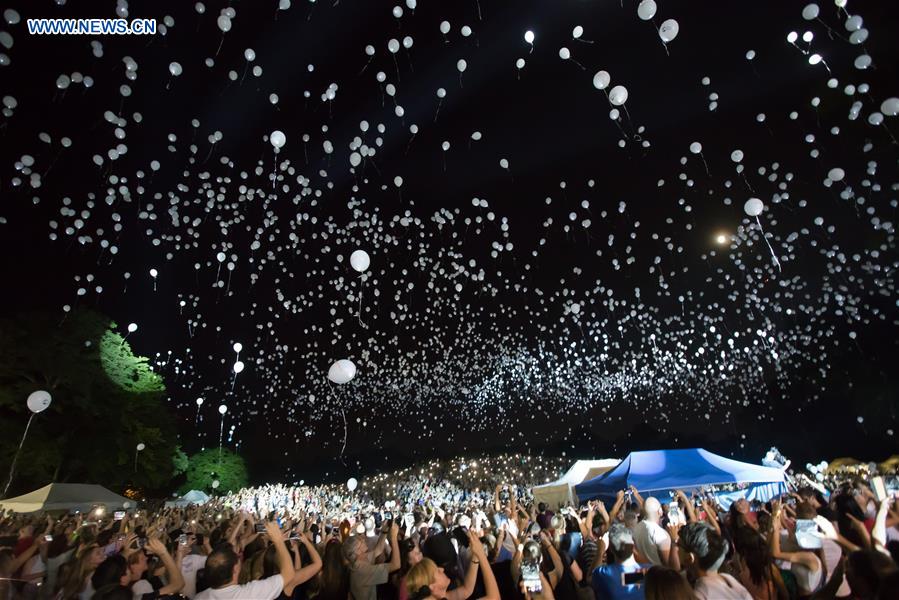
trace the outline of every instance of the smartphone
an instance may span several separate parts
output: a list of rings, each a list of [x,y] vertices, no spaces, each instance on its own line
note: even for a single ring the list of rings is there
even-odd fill
[[[681,523],[681,515],[679,507],[676,502],[672,501],[669,506],[668,515],[668,519],[669,523],[673,525],[677,525]]]
[[[136,539],[137,548],[140,549],[144,548],[147,542],[147,538],[143,537],[140,537]]]
[[[530,593],[542,593],[542,584],[540,578],[539,567],[537,564],[528,562],[522,562],[521,567],[521,576],[526,590]]]
[[[178,542],[180,546],[186,546],[188,542],[188,538],[187,534],[180,534],[178,538]]]
[[[878,476],[871,479],[871,487],[874,494],[875,498],[878,503],[882,502],[884,499],[888,497],[883,477]]]
[[[818,549],[822,548],[822,539],[818,532],[818,527],[816,521],[809,519],[796,519],[796,539],[799,546],[804,549]]]
[[[255,532],[258,533],[265,533],[266,529],[265,530],[265,525],[261,523],[257,523],[255,526]]]
[[[125,511],[118,511],[114,512],[114,520],[116,521],[120,521],[124,518],[125,514]]]
[[[641,570],[629,573],[622,573],[622,580],[621,582],[623,586],[632,585],[641,585],[645,578],[645,572]]]
[[[44,536],[44,540],[47,542],[52,542],[53,540],[53,536],[50,534],[48,534]]]

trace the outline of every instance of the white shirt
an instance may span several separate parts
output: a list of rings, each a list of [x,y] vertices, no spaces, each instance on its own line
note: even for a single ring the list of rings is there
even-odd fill
[[[825,557],[826,564],[836,566],[839,562],[842,555],[842,550],[838,544],[831,540],[825,538],[822,542],[822,546]],[[835,596],[839,598],[850,596],[851,591],[844,575],[841,584]],[[827,575],[828,582],[833,577],[833,568],[829,568]]]
[[[668,533],[656,523],[644,519],[636,525],[633,532],[634,544],[637,550],[650,562],[654,565],[664,565],[659,551],[668,551],[671,547],[671,539]]]
[[[143,595],[152,593],[154,591],[152,585],[146,579],[141,579],[133,584],[131,588],[133,600],[142,600]]]
[[[185,582],[184,587],[181,592],[184,596],[192,599],[196,594],[196,580],[198,570],[205,567],[207,557],[195,554],[188,554],[182,558],[181,567],[181,572]]]
[[[217,589],[207,589],[195,596],[196,600],[273,600],[280,596],[284,586],[284,582],[280,573],[271,577],[243,585],[232,585]]]

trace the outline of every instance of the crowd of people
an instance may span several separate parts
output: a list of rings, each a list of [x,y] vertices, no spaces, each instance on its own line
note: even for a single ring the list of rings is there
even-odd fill
[[[575,506],[548,506],[534,500],[529,489],[516,483],[498,483],[490,488],[467,486],[475,482],[420,468],[403,472],[403,477],[369,481],[360,487],[268,485],[220,496],[203,505],[109,512],[102,505],[84,514],[3,514],[0,531],[0,600],[20,599],[89,600],[217,599],[422,600],[508,599],[609,600],[632,599],[767,600],[851,598],[855,600],[899,598],[899,501],[872,489],[861,477],[803,486],[765,503],[737,500],[725,511],[710,493],[677,491],[671,496],[644,498],[637,489],[621,490],[616,497]],[[483,485],[490,473],[486,466],[476,482]],[[535,473],[519,470],[525,481]]]

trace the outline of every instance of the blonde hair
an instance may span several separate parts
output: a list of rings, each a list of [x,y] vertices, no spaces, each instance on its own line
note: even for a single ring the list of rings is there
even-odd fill
[[[428,587],[435,581],[438,568],[436,564],[430,559],[425,557],[415,565],[411,567],[406,576],[406,585],[407,591],[410,597],[417,597],[418,592],[424,587]]]

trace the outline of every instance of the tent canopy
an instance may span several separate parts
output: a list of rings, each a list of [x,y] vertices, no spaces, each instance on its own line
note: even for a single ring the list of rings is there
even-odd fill
[[[545,503],[554,508],[569,503],[575,504],[576,500],[573,487],[585,480],[591,479],[608,471],[620,462],[618,459],[602,459],[600,460],[578,460],[572,466],[562,477],[555,481],[533,487],[532,492],[536,501]]]
[[[58,510],[79,510],[85,513],[95,505],[102,504],[109,510],[122,510],[127,502],[130,505],[136,504],[127,498],[114,493],[100,485],[52,483],[35,491],[16,497],[0,501],[0,508],[21,513]]]
[[[738,461],[719,456],[703,449],[679,449],[632,452],[613,469],[605,474],[576,486],[576,494],[582,501],[595,498],[614,498],[618,491],[634,486],[639,492],[659,493],[680,489],[686,490],[704,486],[737,483],[775,483],[780,491],[786,490],[783,470]]]
[[[210,498],[205,492],[198,490],[191,490],[181,497],[165,503],[165,507],[185,507],[192,504],[198,505],[207,503]]]

